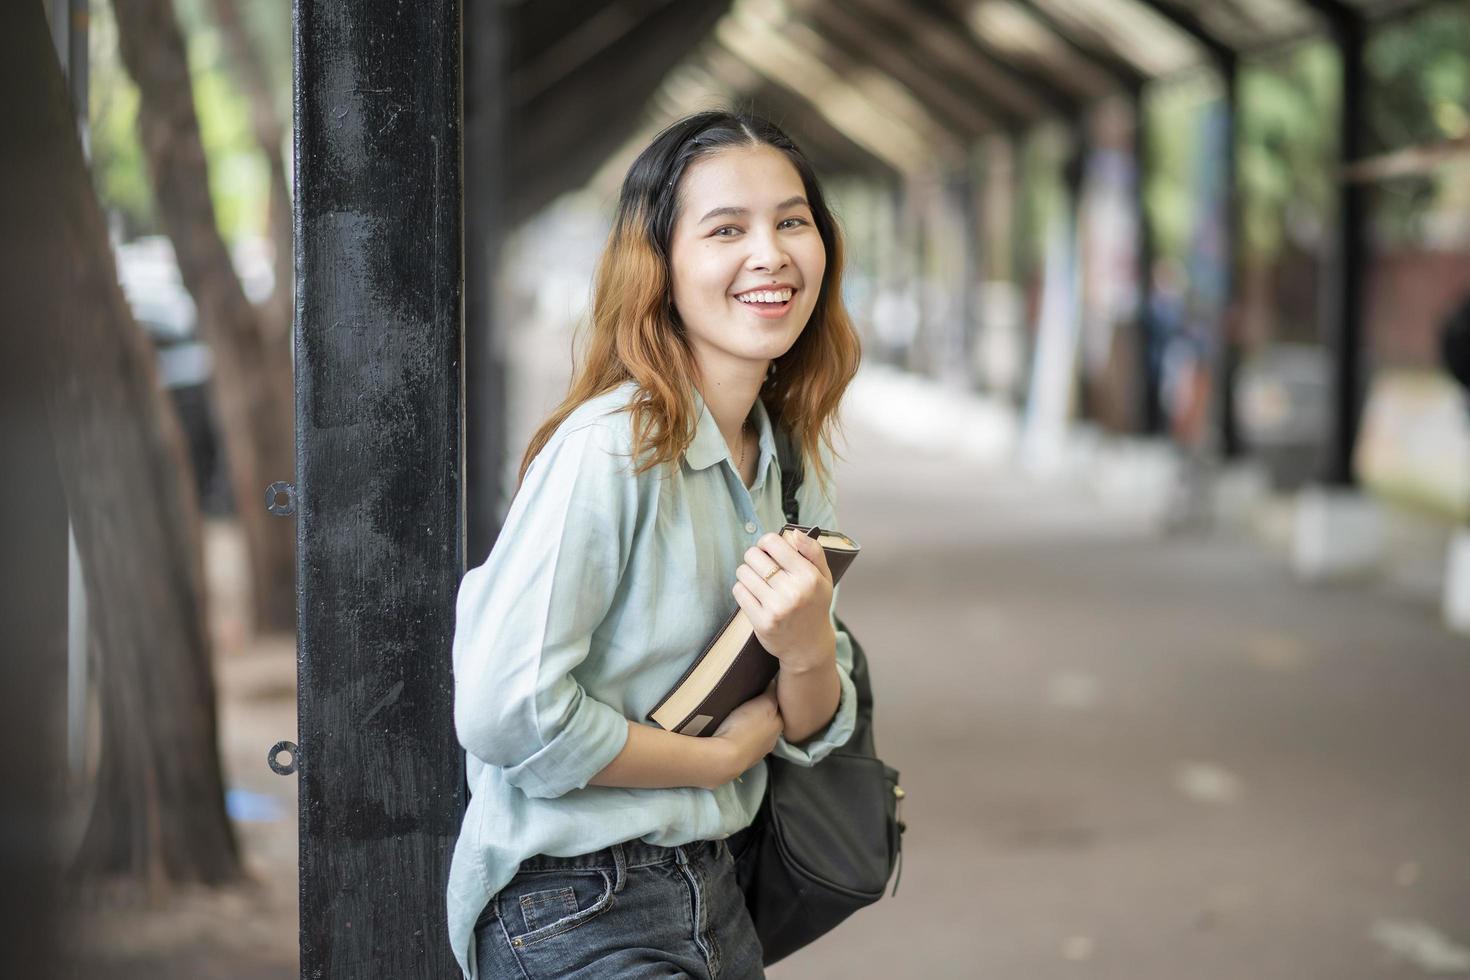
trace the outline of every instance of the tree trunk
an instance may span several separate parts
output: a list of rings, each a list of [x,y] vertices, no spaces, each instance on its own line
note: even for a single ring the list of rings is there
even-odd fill
[[[0,825],[5,828],[0,867],[0,976],[52,980],[61,946],[60,837],[67,787],[68,522],[63,489],[46,411],[46,384],[36,365],[37,333],[50,325],[33,314],[41,285],[30,255],[38,207],[18,222],[17,194],[35,195],[30,178],[42,147],[32,138],[34,119],[16,116],[15,93],[27,93],[34,115],[41,114],[32,80],[41,63],[57,57],[30,20],[40,20],[41,5],[29,4],[25,10],[0,7],[0,38],[25,37],[25,49],[0,39],[0,111],[7,122],[7,137],[0,145],[0,215],[0,294],[6,301],[6,323],[0,329],[0,485],[6,488],[5,546],[0,549],[0,727],[0,744],[26,747],[0,756]]]
[[[202,332],[215,354],[215,393],[236,508],[249,546],[255,627],[262,631],[294,631],[296,624],[294,574],[294,525],[267,514],[264,495],[269,482],[292,479],[294,473],[293,388],[288,346],[267,344],[258,313],[246,298],[216,225],[182,33],[169,0],[130,0],[114,2],[122,59],[140,90],[139,128],[143,152],[149,166],[157,210],[174,247],[183,280],[196,302]]]
[[[225,40],[235,77],[250,106],[253,135],[267,162],[270,189],[268,209],[269,229],[273,246],[274,292],[264,306],[268,346],[288,346],[293,314],[294,280],[292,210],[282,151],[286,130],[279,113],[267,67],[254,40],[241,20],[237,0],[213,0],[214,18]],[[290,353],[286,348],[285,355],[289,361]]]
[[[121,292],[104,221],[84,164],[62,78],[39,3],[6,5],[0,28],[0,62],[22,75],[0,86],[0,111],[11,126],[5,146],[22,148],[0,189],[7,228],[25,247],[15,264],[3,263],[18,281],[5,290],[11,329],[25,329],[26,342],[13,345],[26,370],[40,377],[60,477],[81,554],[94,644],[100,666],[102,745],[95,803],[74,870],[88,876],[119,876],[157,888],[171,881],[221,882],[239,875],[236,842],[226,814],[217,746],[215,700],[205,616],[198,505],[189,476],[181,430],[157,378],[151,345],[134,322]]]

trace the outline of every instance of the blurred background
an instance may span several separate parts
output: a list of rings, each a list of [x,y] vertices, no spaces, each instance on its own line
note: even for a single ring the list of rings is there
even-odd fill
[[[1470,975],[1470,416],[1470,4],[1451,0],[464,0],[462,182],[462,207],[468,440],[465,563],[488,554],[529,434],[562,397],[620,179],[637,151],[673,118],[717,104],[753,109],[779,123],[815,163],[847,236],[844,299],[864,338],[864,366],[844,401],[837,498],[842,527],[872,555],[842,589],[843,611],[873,663],[879,752],[903,774],[907,828],[901,887],[771,976],[1358,978]],[[262,506],[266,487],[297,473],[293,373],[304,373],[292,311],[314,288],[292,272],[293,183],[336,164],[317,155],[293,160],[293,8],[282,0],[20,0],[4,17],[7,117],[8,295],[14,299],[3,354],[7,486],[16,489],[4,584],[11,745],[6,798],[8,873],[33,887],[4,907],[14,974],[268,978],[299,975],[297,781],[266,768],[270,745],[297,737],[297,529]],[[342,95],[343,115],[380,135],[435,98],[425,75],[406,68],[381,102]]]

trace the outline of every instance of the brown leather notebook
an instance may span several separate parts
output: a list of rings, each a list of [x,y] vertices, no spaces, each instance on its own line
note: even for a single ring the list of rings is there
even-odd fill
[[[764,691],[778,672],[780,662],[764,649],[744,611],[738,606],[676,684],[647,715],[647,720],[666,730],[694,736],[712,736],[732,710]],[[859,552],[859,545],[841,532],[787,523],[780,532],[797,531],[816,539],[823,547],[835,587]]]

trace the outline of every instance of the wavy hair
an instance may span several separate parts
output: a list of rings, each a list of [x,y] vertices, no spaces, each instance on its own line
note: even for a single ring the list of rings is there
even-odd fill
[[[534,433],[521,461],[517,490],[533,460],[564,420],[580,405],[633,379],[638,389],[623,410],[631,412],[635,474],[677,459],[692,441],[697,425],[693,395],[696,363],[673,308],[669,255],[682,177],[693,161],[728,148],[767,145],[783,153],[797,170],[827,255],[820,291],[806,327],[787,352],[774,360],[759,394],[774,425],[786,427],[824,485],[829,476],[818,446],[822,442],[836,455],[831,439],[839,403],[859,364],[862,345],[840,298],[844,251],[842,235],[808,160],[784,132],[765,118],[727,109],[702,112],[679,120],[661,131],[632,163],[623,182],[610,235],[597,268],[588,337],[566,397]]]

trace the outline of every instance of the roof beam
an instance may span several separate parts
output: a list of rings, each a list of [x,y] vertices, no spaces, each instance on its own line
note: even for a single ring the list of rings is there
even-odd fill
[[[566,33],[565,26],[570,21],[591,19],[603,8],[618,0],[516,0],[504,4],[505,8],[504,17],[508,32],[505,43],[507,69],[512,72],[538,58],[550,48]]]
[[[1094,47],[1081,40],[1070,30],[1062,25],[1051,15],[1031,0],[1009,0],[1048,31],[1072,52],[1112,77],[1129,92],[1136,90],[1149,80],[1149,76],[1134,65],[1111,52]]]
[[[622,0],[602,6],[579,24],[559,37],[531,60],[511,73],[509,84],[514,104],[524,105],[573,73],[581,66],[661,12],[673,0]]]
[[[913,10],[905,0],[856,0],[850,6],[861,8],[868,16],[874,27],[896,41],[902,41],[913,46],[917,57],[933,62],[936,70],[951,74],[964,80],[970,89],[986,93],[987,101],[1008,113],[1012,129],[1037,120],[1047,115],[1048,107],[1035,93],[983,59],[977,58],[959,33],[935,19]]]
[[[788,89],[766,81],[758,89],[746,94],[745,99],[753,111],[764,116],[783,129],[810,159],[817,170],[831,173],[881,174],[886,177],[898,175],[887,162],[876,157],[818,114],[806,103]]]
[[[921,171],[930,156],[922,136],[911,127],[874,106],[868,96],[833,72],[825,62],[793,47],[788,40],[764,22],[735,14],[720,21],[714,33],[721,46],[754,72],[776,85],[787,89],[859,145],[899,173],[907,175]]]
[[[646,102],[672,66],[703,36],[725,11],[729,0],[687,0],[667,6],[659,16],[648,18],[612,45],[605,47],[530,102],[516,107],[509,117],[510,148],[508,186],[514,189],[508,200],[511,221],[520,221],[560,192],[579,185],[594,173],[601,158],[618,146],[639,118]]]
[[[980,60],[1032,94],[1056,114],[1071,118],[1079,112],[1081,105],[1077,98],[1056,85],[1049,79],[1031,70],[1019,67],[1003,53],[996,50],[980,38],[959,13],[945,0],[907,0],[901,5],[907,16],[920,21],[926,19],[932,24],[954,34],[973,58]]]
[[[790,39],[792,46],[810,58],[819,60],[862,95],[872,107],[892,119],[902,121],[921,137],[930,163],[938,156],[955,160],[964,157],[967,140],[934,116],[930,107],[885,72],[841,49],[802,21],[783,27],[782,34]]]
[[[1192,13],[1162,0],[1133,0],[1137,3],[1147,8],[1187,35],[1204,49],[1218,65],[1233,64],[1238,56],[1236,50],[1213,33]]]
[[[906,88],[952,131],[969,138],[997,130],[997,116],[1008,127],[1016,124],[1015,114],[998,106],[966,84],[964,92],[956,91],[952,74],[933,71],[932,66],[924,66],[893,44],[890,36],[863,13],[841,6],[815,3],[808,6],[805,13],[810,23],[819,29],[827,42],[855,61],[869,64],[887,74]]]
[[[813,142],[823,147],[824,155],[843,162],[854,171],[897,177],[901,175],[890,162],[876,155],[818,111],[801,95],[755,71],[722,46],[712,45],[704,61],[709,74],[724,87],[753,103],[758,113],[764,113],[785,130],[784,120],[790,119],[802,138],[798,140],[791,130],[786,131],[805,152]]]
[[[1325,20],[1333,30],[1338,31],[1345,29],[1360,28],[1366,24],[1366,14],[1353,5],[1342,0],[1298,0],[1298,2],[1311,9]]]

